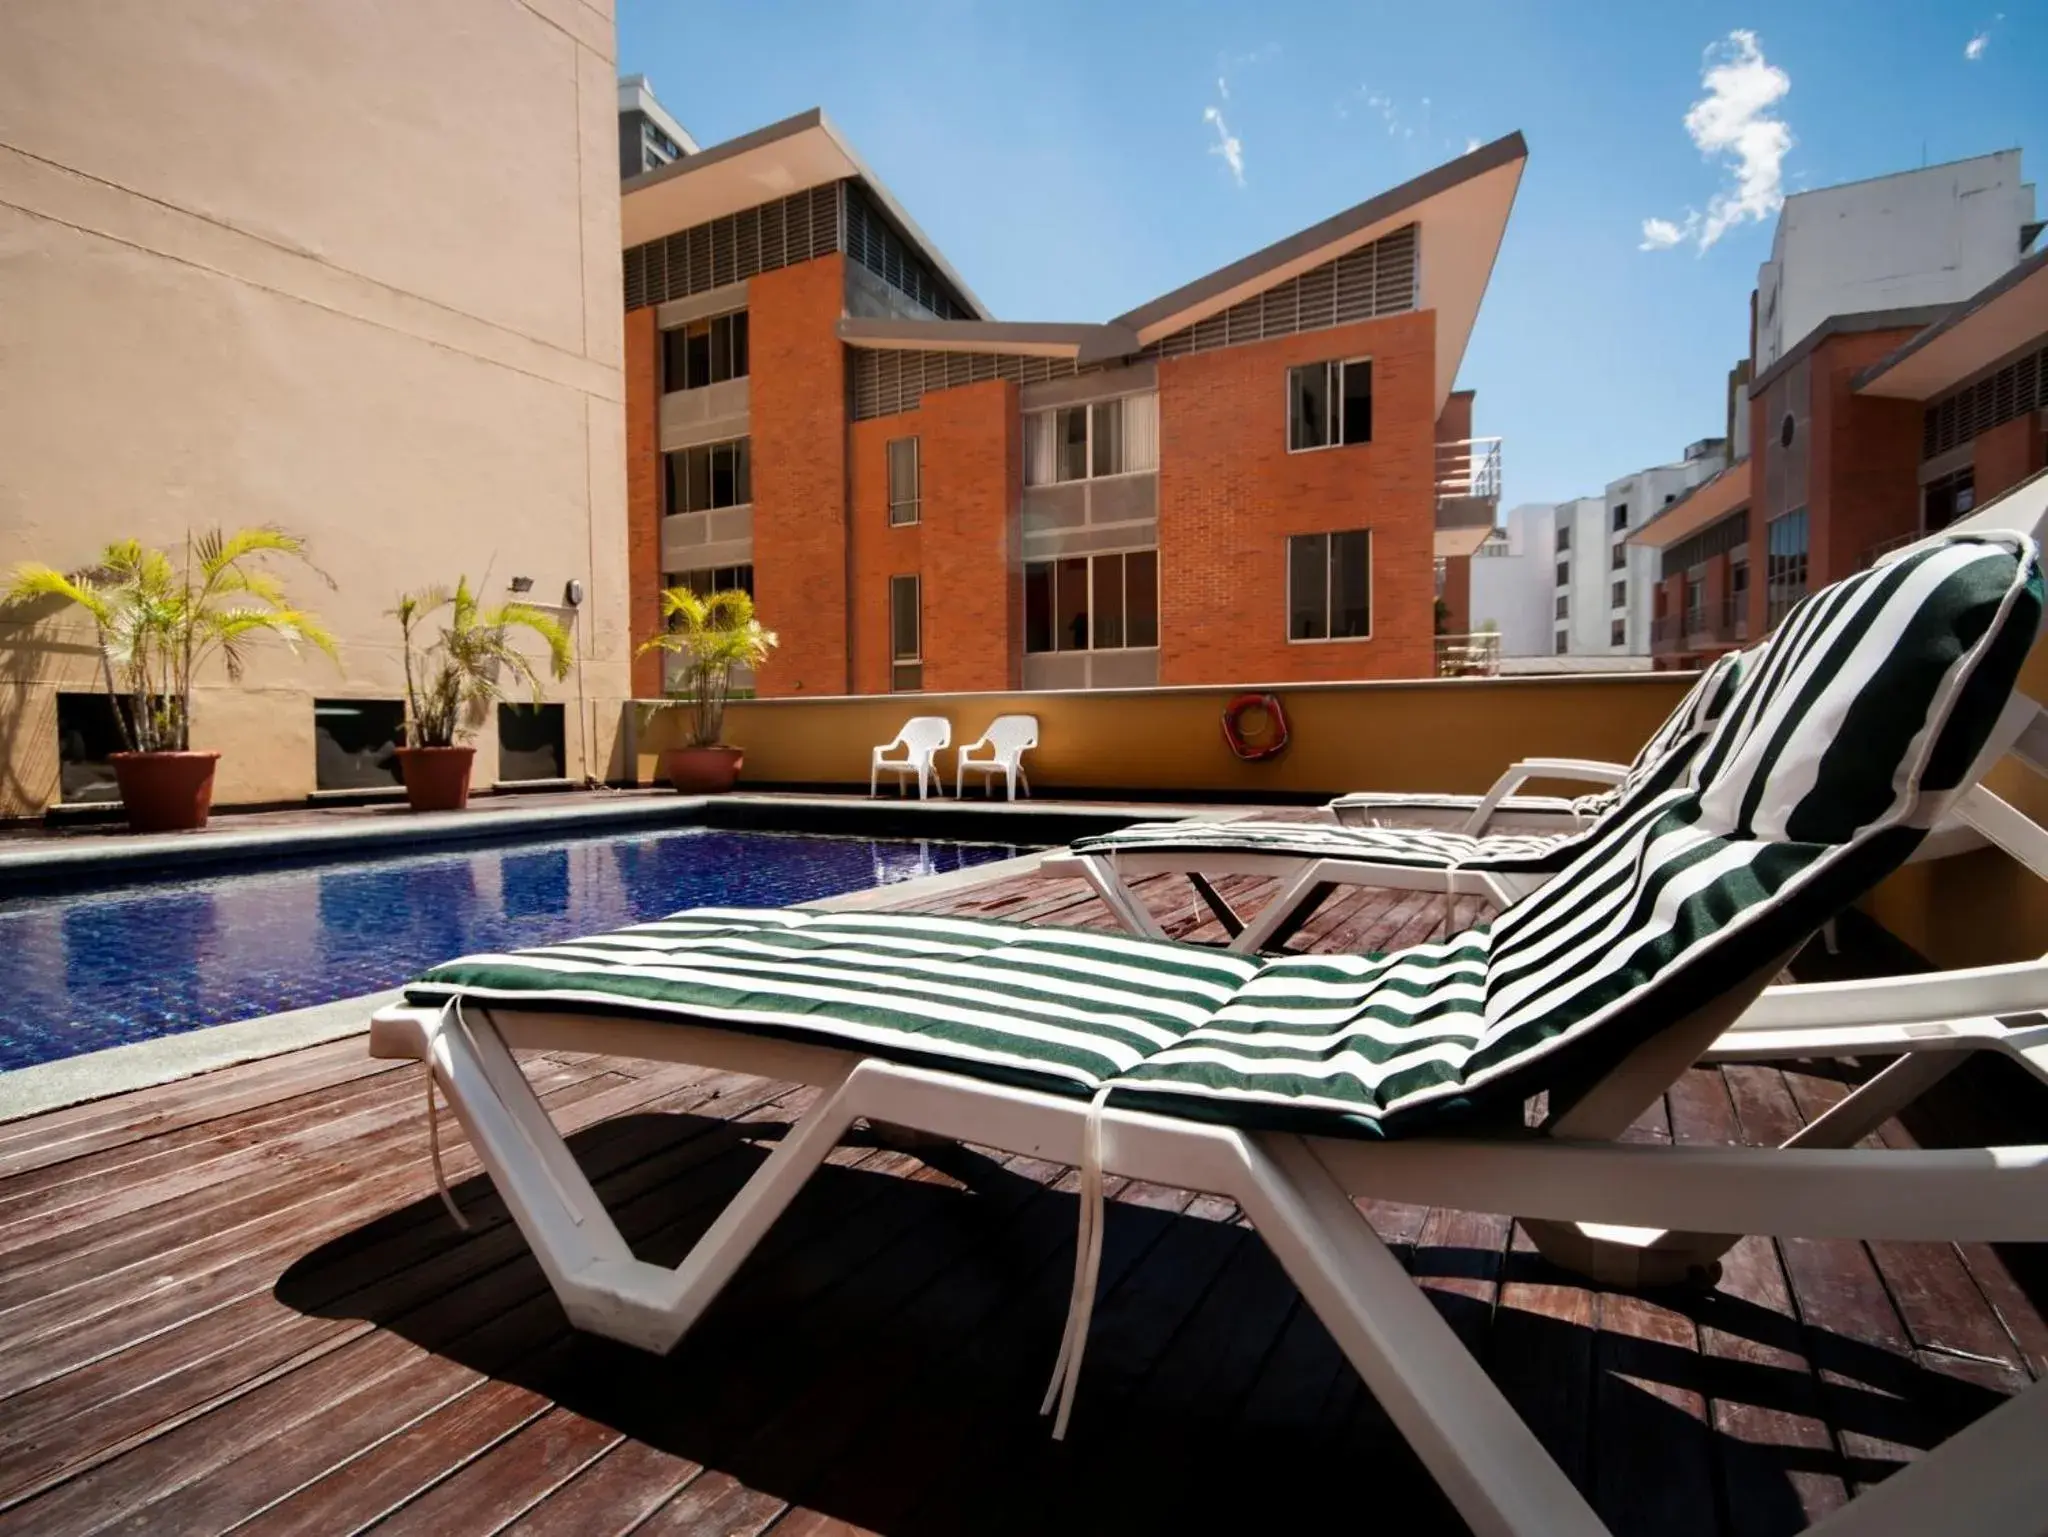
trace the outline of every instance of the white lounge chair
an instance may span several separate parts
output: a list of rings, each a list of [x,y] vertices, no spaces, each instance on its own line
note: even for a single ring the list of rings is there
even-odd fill
[[[1816,595],[1784,622],[1774,666],[1751,677],[1702,750],[1699,774],[1602,825],[1568,870],[1493,924],[1391,956],[1257,958],[1125,936],[888,913],[702,910],[588,939],[438,966],[373,1021],[372,1052],[426,1062],[576,1325],[661,1351],[687,1331],[858,1116],[1082,1166],[1083,1198],[1074,1305],[1048,1405],[1072,1406],[1102,1232],[1096,1210],[1105,1171],[1234,1198],[1465,1520],[1479,1534],[1598,1534],[1600,1519],[1360,1214],[1354,1197],[1515,1214],[1571,1235],[1587,1224],[1871,1240],[2024,1242],[2048,1239],[2048,1146],[1928,1151],[1639,1145],[1614,1139],[1740,1015],[1815,928],[1897,867],[1952,802],[2010,746],[2023,717],[2005,706],[2041,616],[2041,578],[2031,542],[2013,536],[1945,542]],[[518,1046],[641,1055],[812,1082],[824,1092],[674,1271],[633,1257],[510,1055]],[[1955,1531],[1998,1537],[2036,1533],[2048,1498],[2048,1383],[2037,1384],[1815,1528],[1826,1534]],[[1540,1092],[1553,1108],[1542,1139],[1522,1135],[1522,1106]]]
[[[876,795],[880,775],[897,775],[899,792],[904,778],[914,777],[917,781],[919,798],[925,800],[934,789],[943,794],[943,785],[935,763],[936,753],[950,743],[951,724],[945,717],[915,716],[908,720],[891,741],[873,749],[871,759],[870,796]],[[900,747],[906,756],[894,760],[887,755]]]
[[[1049,855],[1040,863],[1042,873],[1086,878],[1125,929],[1151,938],[1166,936],[1130,882],[1157,873],[1183,876],[1225,929],[1230,948],[1249,953],[1282,945],[1337,887],[1361,885],[1439,892],[1445,897],[1446,925],[1456,896],[1476,895],[1503,905],[1520,899],[1569,864],[1603,818],[1619,815],[1631,804],[1656,797],[1677,780],[1738,690],[1742,675],[1760,653],[1735,653],[1714,662],[1608,791],[1583,807],[1587,820],[1575,831],[1503,833],[1408,827],[1361,827],[1293,821],[1202,819],[1137,824],[1076,840],[1068,851]],[[1255,920],[1246,920],[1220,895],[1210,876],[1247,875],[1279,880],[1282,887]],[[1496,807],[1488,804],[1470,821],[1482,828]]]
[[[1000,774],[1006,779],[1008,799],[1016,800],[1020,784],[1029,795],[1028,781],[1022,766],[1023,753],[1038,746],[1038,719],[1033,715],[1009,714],[996,717],[978,741],[960,747],[956,760],[956,798],[964,794],[964,777],[970,770],[991,778]],[[985,749],[993,756],[986,759],[972,759],[970,755]]]

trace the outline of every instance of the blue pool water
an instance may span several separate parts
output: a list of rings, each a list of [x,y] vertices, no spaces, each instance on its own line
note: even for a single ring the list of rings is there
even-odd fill
[[[526,946],[609,928],[702,904],[778,906],[1013,857],[1013,846],[863,839],[693,828],[384,858],[306,868],[235,872],[192,881],[0,900],[0,1071],[193,1028],[323,1003],[393,987],[431,965],[464,953]]]

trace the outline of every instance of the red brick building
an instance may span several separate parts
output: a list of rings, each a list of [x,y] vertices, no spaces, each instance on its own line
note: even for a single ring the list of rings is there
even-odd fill
[[[1955,305],[1833,316],[1745,387],[1750,453],[1667,509],[1632,538],[1662,551],[1663,571],[1653,629],[1654,665],[1687,669],[1762,635],[1806,592],[1870,564],[1890,549],[1932,532],[2048,466],[2048,251],[2029,256],[1978,293]]]
[[[1498,446],[1471,441],[1471,393],[1452,390],[1526,160],[1519,134],[1493,143],[1106,323],[996,322],[819,112],[809,112],[629,180],[624,189],[627,433],[632,621],[637,636],[653,633],[663,585],[747,586],[782,644],[758,684],[767,695],[1133,686],[1430,675],[1441,563],[1468,555],[1491,526],[1499,488]],[[661,689],[657,660],[641,658],[633,683],[643,698]]]

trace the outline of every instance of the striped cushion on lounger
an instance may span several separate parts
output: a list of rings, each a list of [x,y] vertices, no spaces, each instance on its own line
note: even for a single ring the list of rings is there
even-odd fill
[[[1818,593],[1794,611],[1693,762],[1699,769],[1627,801],[1550,884],[1489,925],[1379,959],[1315,956],[1269,960],[1094,932],[904,914],[700,909],[593,938],[441,965],[407,988],[409,1000],[667,1018],[828,1045],[1021,1085],[1237,1124],[1370,1136],[1415,1134],[1598,1078],[1645,1040],[1785,953],[1904,860],[1969,776],[2039,626],[2042,581],[2029,540],[1958,535]]]
[[[1189,821],[1143,823],[1075,840],[1073,850],[1085,854],[1265,855],[1284,858],[1341,860],[1427,869],[1457,868],[1506,874],[1549,875],[1568,866],[1597,834],[1598,825],[1563,833],[1466,833],[1445,829],[1352,826],[1259,820]],[[1751,653],[1731,653],[1714,662],[1677,708],[1648,740],[1619,784],[1600,795],[1579,798],[1583,815],[1605,818],[1622,805],[1663,793],[1686,771],[1704,736],[1732,701]]]
[[[1588,838],[1567,870],[1489,925],[1375,961],[1312,956],[1271,961],[1210,1021],[1123,1075],[1111,1100],[1245,1124],[1398,1136],[1550,1089],[1564,1097],[1616,1067],[1637,1045],[1801,944],[1819,925],[1902,863],[1961,786],[2007,699],[2039,624],[2042,582],[2030,540],[1988,535],[1952,538],[1813,594],[1785,620],[1761,666],[1749,670],[1682,783],[1625,806]]]
[[[951,1067],[1040,1089],[1084,1095],[1205,1020],[1259,969],[1257,960],[1191,947],[1080,930],[914,915],[704,908],[588,938],[508,953],[474,955],[436,967],[407,988],[410,1002],[434,1004],[455,996],[505,1005],[663,1016],[734,1026],[767,1035],[865,1051],[894,1060]]]
[[[1640,783],[1674,749],[1704,735],[1734,698],[1743,669],[1765,649],[1761,644],[1748,652],[1730,652],[1710,663],[1679,704],[1644,743],[1618,783],[1603,790],[1573,797],[1516,795],[1505,798],[1497,809],[1504,814],[1527,812],[1555,814],[1573,813],[1588,819],[1612,809],[1628,791]],[[1362,792],[1339,797],[1330,803],[1332,808],[1356,809],[1369,813],[1380,811],[1476,809],[1481,797],[1427,792]]]

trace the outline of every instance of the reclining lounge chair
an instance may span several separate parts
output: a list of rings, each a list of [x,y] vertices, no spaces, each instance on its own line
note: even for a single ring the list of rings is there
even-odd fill
[[[1491,924],[1389,956],[1263,959],[1132,937],[896,914],[699,910],[604,936],[435,967],[373,1023],[371,1050],[428,1064],[576,1325],[660,1351],[680,1339],[857,1116],[1083,1166],[1083,1224],[1073,1310],[1056,1377],[1063,1422],[1075,1388],[1101,1229],[1093,1213],[1103,1171],[1231,1196],[1241,1206],[1465,1520],[1479,1533],[1598,1533],[1599,1519],[1353,1206],[1353,1196],[1519,1215],[1544,1229],[1593,1223],[1792,1236],[2003,1241],[2048,1239],[2048,1147],[1947,1151],[1656,1146],[1613,1140],[1736,1018],[1819,925],[1899,865],[1958,794],[2009,746],[2025,717],[2006,706],[2041,616],[2041,575],[2029,540],[1992,535],[1942,542],[1817,594],[1785,621],[1769,667],[1746,679],[1687,779],[1604,820],[1566,871]],[[530,1045],[688,1061],[821,1084],[825,1092],[675,1271],[634,1259],[549,1122],[510,1052]],[[2038,1384],[1821,1525],[1820,1531],[2033,1533],[2048,1495],[2048,1384]],[[1523,1104],[1541,1091],[1553,1107],[1542,1138],[1522,1135]]]

